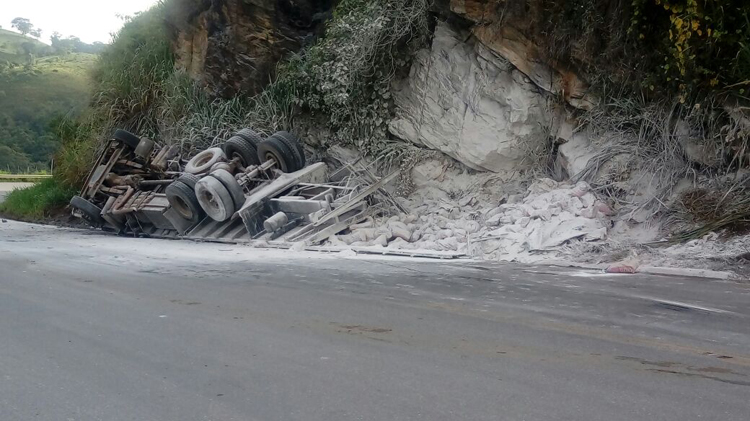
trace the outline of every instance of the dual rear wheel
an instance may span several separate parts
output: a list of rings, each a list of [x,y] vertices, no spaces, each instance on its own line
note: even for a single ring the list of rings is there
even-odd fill
[[[196,224],[205,215],[216,221],[226,221],[244,205],[245,199],[242,187],[231,173],[223,169],[217,169],[200,178],[200,174],[206,174],[216,163],[237,159],[242,167],[258,165],[272,159],[281,172],[295,172],[305,167],[304,151],[298,138],[289,132],[278,132],[264,140],[257,133],[250,129],[243,129],[238,132],[225,143],[222,148],[211,148],[198,154],[189,161],[185,169],[186,173],[168,187],[166,193],[171,206],[183,217]]]

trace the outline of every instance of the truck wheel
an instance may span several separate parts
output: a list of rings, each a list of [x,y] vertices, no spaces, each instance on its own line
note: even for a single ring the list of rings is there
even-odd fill
[[[80,211],[84,219],[96,226],[104,225],[104,221],[101,215],[101,208],[100,208],[87,200],[79,196],[74,196],[70,202],[70,206]]]
[[[184,173],[178,177],[176,181],[178,181],[186,185],[192,189],[193,190],[194,190],[197,182],[202,178],[198,176],[193,174]]]
[[[196,192],[198,199],[200,205],[209,217],[216,221],[223,222],[230,218],[233,214],[235,210],[233,200],[229,192],[219,180],[213,177],[203,177],[196,185]]]
[[[234,207],[237,211],[244,205],[245,197],[241,186],[232,174],[225,170],[221,169],[212,172],[210,175],[220,181],[230,194],[234,203]]]
[[[216,163],[226,159],[226,156],[224,152],[221,148],[216,147],[214,148],[210,148],[194,156],[187,164],[184,171],[191,174],[201,174],[207,172]]]
[[[235,135],[240,137],[253,144],[253,146],[257,148],[257,146],[263,139],[258,133],[248,127],[237,132]]]
[[[226,155],[230,160],[236,158],[240,158],[240,163],[243,167],[247,167],[250,165],[259,165],[257,149],[255,144],[238,135],[227,140],[223,147]]]
[[[168,200],[173,209],[182,217],[194,224],[199,223],[204,214],[203,210],[198,202],[197,196],[193,188],[179,180],[167,186],[165,193]]]
[[[150,158],[155,146],[155,142],[145,137],[141,139],[134,152],[136,156],[146,160]]]
[[[298,170],[297,166],[298,164],[295,153],[288,147],[286,143],[278,138],[271,136],[261,142],[258,146],[258,156],[261,162],[262,163],[272,159],[275,162],[278,169],[286,173],[293,172]]]
[[[116,129],[112,137],[112,138],[119,141],[128,146],[132,149],[135,150],[140,142],[141,139],[137,136],[127,131],[120,129]]]
[[[286,131],[280,131],[271,136],[277,138],[286,144],[293,152],[297,161],[297,170],[304,168],[306,164],[304,150],[301,142],[298,137],[291,133]]]

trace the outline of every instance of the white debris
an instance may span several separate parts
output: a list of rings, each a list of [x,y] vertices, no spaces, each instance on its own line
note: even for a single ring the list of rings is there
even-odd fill
[[[607,228],[611,223],[608,217],[612,212],[610,208],[596,197],[587,183],[559,183],[549,179],[542,179],[530,184],[525,195],[514,194],[499,198],[485,197],[469,192],[453,200],[448,198],[456,196],[436,193],[433,187],[417,191],[409,202],[416,204],[409,215],[404,214],[353,226],[350,232],[332,239],[331,243],[341,242],[353,246],[386,246],[391,249],[416,249],[463,252],[486,259],[505,260],[522,260],[533,253],[553,250],[563,244],[573,241],[597,241],[607,238]]]

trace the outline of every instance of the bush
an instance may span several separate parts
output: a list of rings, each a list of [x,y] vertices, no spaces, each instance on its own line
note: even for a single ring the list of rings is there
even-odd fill
[[[741,0],[634,0],[630,31],[644,47],[651,47],[654,53],[650,60],[655,78],[678,92],[683,103],[691,93],[699,94],[714,90],[733,89],[741,95],[750,81],[748,47],[750,40],[750,3]]]
[[[391,114],[390,84],[397,71],[407,66],[414,51],[423,46],[429,33],[428,22],[429,0],[342,0],[334,11],[334,18],[328,24],[324,37],[307,50],[294,57],[279,70],[277,81],[267,90],[275,99],[291,95],[295,104],[312,115],[322,117],[322,123],[334,132],[334,141],[355,146],[365,155],[378,156],[387,150],[386,131]]]
[[[716,93],[744,95],[750,84],[750,3],[744,0],[636,0],[615,2],[599,0],[556,0],[543,3],[544,10],[536,33],[545,44],[548,57],[575,66],[581,66],[594,82],[609,81],[631,94],[644,94],[650,98],[677,97],[683,104]],[[513,10],[516,14],[526,12],[517,0]]]
[[[107,122],[98,121],[93,113],[89,112],[75,120],[71,119],[60,119],[55,126],[55,133],[62,141],[62,145],[56,156],[56,163],[53,174],[55,178],[65,185],[74,186],[81,186],[94,161],[97,148],[97,141],[101,136],[101,131],[108,127]]]

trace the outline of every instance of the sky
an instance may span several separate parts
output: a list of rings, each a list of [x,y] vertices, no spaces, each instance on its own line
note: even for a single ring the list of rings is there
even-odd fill
[[[41,41],[48,43],[50,35],[55,31],[59,32],[65,37],[73,35],[78,37],[86,43],[92,43],[96,41],[107,43],[111,40],[111,33],[115,32],[122,27],[123,21],[117,15],[132,15],[136,12],[146,10],[159,0],[0,0],[0,24],[3,29],[16,30],[11,27],[11,21],[18,16],[29,19],[34,26],[43,30]]]

